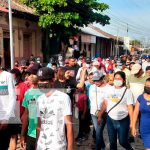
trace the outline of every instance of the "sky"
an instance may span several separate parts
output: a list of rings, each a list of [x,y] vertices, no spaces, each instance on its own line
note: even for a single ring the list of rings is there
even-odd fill
[[[98,24],[95,25],[99,27],[103,30],[114,35],[123,36],[128,36],[132,38],[133,39],[137,39],[142,41],[146,43],[150,43],[150,0],[98,0],[99,2],[103,2],[109,5],[109,9],[103,12],[106,14],[111,18],[110,23],[110,25],[102,26]],[[127,31],[128,28],[128,33]]]

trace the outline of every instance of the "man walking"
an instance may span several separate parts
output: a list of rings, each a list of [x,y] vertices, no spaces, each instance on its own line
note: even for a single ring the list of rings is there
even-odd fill
[[[0,58],[0,150],[8,150],[10,139],[10,134],[9,130],[10,126],[10,119],[11,117],[15,117],[14,112],[15,105],[16,103],[16,99],[15,88],[14,81],[12,76],[9,72],[5,71],[2,70],[1,63],[1,56]]]
[[[55,89],[53,89],[53,84],[54,72],[50,68],[44,67],[45,68],[41,68],[38,72],[38,76],[40,81],[41,88],[42,86],[47,92],[38,98],[38,116],[37,137],[37,150],[47,149],[60,150],[73,150],[73,135],[72,120],[71,103],[70,99],[68,95]],[[65,130],[65,124],[66,126],[66,133]]]

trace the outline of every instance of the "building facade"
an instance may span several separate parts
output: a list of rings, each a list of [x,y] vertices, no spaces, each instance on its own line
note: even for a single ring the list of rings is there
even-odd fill
[[[36,21],[32,21],[32,19],[31,12],[30,12],[27,10],[22,10],[21,12],[22,6],[18,4],[15,2],[13,2],[12,9],[12,15],[13,37],[13,42],[14,54],[15,60],[21,61],[23,59],[29,59],[30,55],[32,54],[36,57],[42,57],[42,34],[40,29]],[[3,66],[7,68],[11,67],[10,66],[10,42],[9,23],[9,18],[8,13],[9,12],[0,10],[0,55],[3,59]],[[5,8],[7,7],[5,3]]]

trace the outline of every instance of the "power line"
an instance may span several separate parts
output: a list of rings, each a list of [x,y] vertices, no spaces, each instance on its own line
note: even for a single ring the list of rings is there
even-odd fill
[[[141,30],[142,28],[142,30],[146,27],[139,25],[132,25],[136,23],[132,23],[131,21],[124,21],[120,19],[120,18],[107,11],[106,12],[110,15],[111,15],[112,18],[114,18],[119,21],[125,24],[127,24],[127,23],[131,26],[133,27]],[[122,19],[126,20],[128,19],[125,19],[121,16]],[[149,31],[150,29],[150,28],[148,29]],[[129,24],[129,22],[130,22],[130,23]]]
[[[128,29],[130,33],[131,30],[135,32],[140,33],[147,35],[148,35],[148,32],[146,31],[141,30],[137,30],[137,29],[131,26],[130,27],[128,23],[125,24],[126,23],[122,23],[117,20],[112,20],[112,23],[111,21],[110,25],[113,24],[117,25],[119,27],[124,29],[125,31],[126,29],[127,24],[128,24]]]
[[[115,17],[110,18],[121,25],[122,26],[120,27],[125,26],[126,29],[126,25],[127,23],[131,31],[132,29],[134,32],[138,32],[140,34],[144,34],[145,36],[149,35],[148,32],[149,31],[144,31],[143,28],[139,28],[135,26],[134,26],[131,24],[127,22],[123,21],[119,18],[119,19]]]

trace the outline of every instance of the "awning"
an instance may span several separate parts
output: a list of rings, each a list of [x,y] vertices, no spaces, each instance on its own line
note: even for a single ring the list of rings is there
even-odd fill
[[[5,8],[0,6],[0,12],[7,12],[8,14],[9,10]]]

